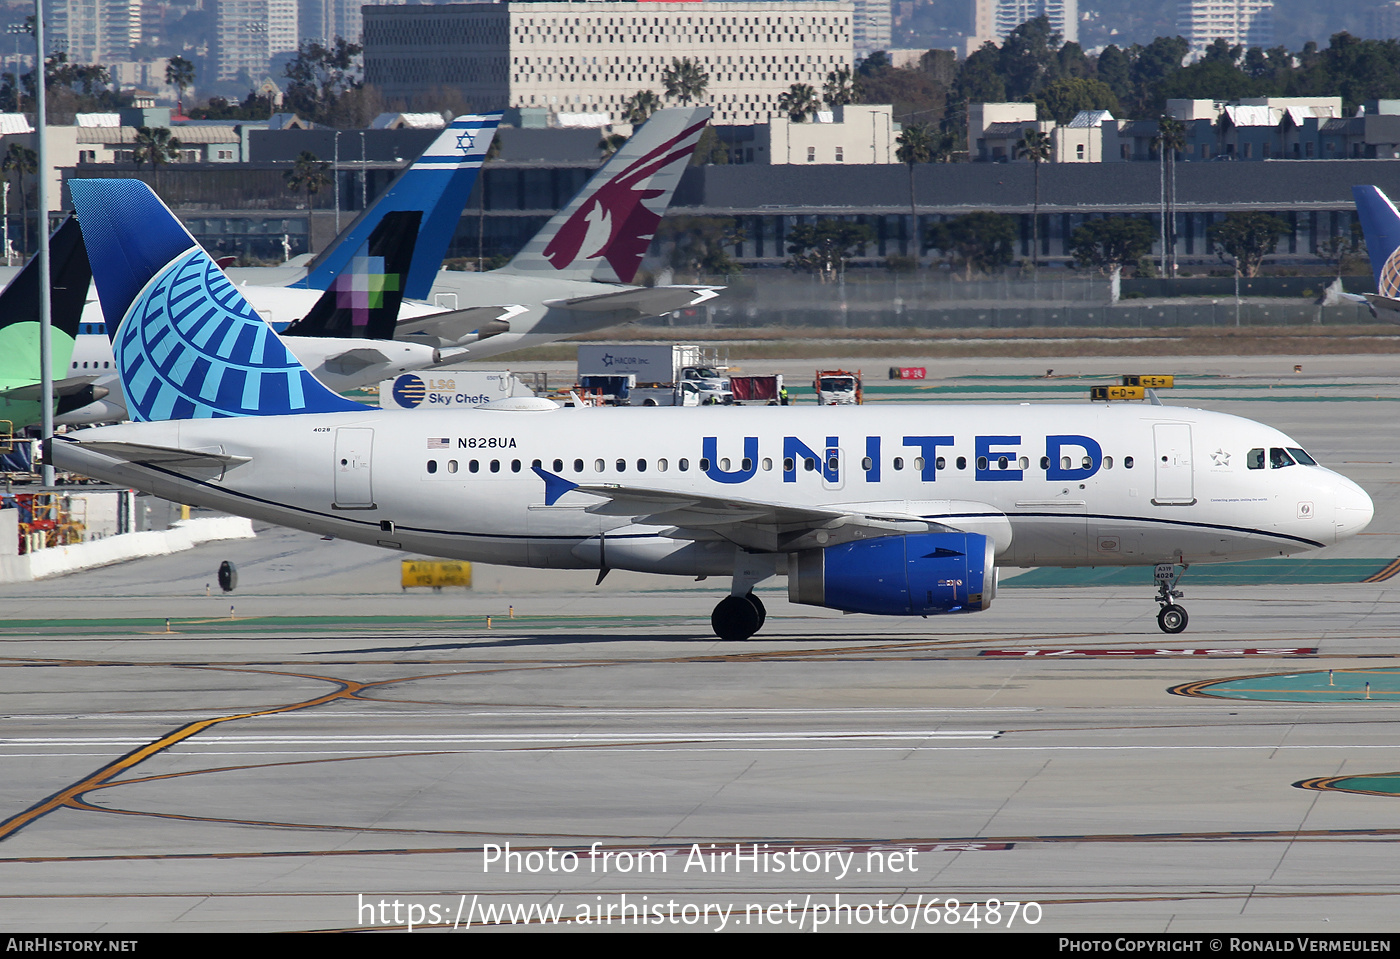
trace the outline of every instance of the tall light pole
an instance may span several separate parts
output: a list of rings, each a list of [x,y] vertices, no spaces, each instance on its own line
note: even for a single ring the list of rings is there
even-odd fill
[[[45,51],[42,0],[35,0],[36,90],[36,136],[38,173],[37,204],[39,221],[37,254],[39,285],[42,434],[45,449],[51,448],[54,429],[54,419],[51,326],[51,280],[49,268],[49,210],[48,181],[51,169],[48,161],[47,139]],[[45,487],[52,487],[55,481],[54,468],[47,455],[42,468],[42,482]]]

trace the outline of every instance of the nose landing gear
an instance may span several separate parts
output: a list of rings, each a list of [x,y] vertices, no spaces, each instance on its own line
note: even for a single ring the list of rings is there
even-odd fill
[[[1172,600],[1184,597],[1184,593],[1174,587],[1188,568],[1186,564],[1181,564],[1181,571],[1177,572],[1176,564],[1159,564],[1155,567],[1154,576],[1158,590],[1156,600],[1161,606],[1157,618],[1160,630],[1169,634],[1176,634],[1185,630],[1189,620],[1187,612],[1183,606],[1176,604]]]

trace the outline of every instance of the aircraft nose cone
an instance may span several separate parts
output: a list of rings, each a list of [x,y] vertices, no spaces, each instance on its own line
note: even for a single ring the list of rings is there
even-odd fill
[[[1368,525],[1373,517],[1374,509],[1371,498],[1362,488],[1349,480],[1342,479],[1337,489],[1335,527],[1337,541],[1358,533]]]

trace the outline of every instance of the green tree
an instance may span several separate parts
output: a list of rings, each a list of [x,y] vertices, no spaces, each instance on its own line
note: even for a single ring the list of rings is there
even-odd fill
[[[820,102],[814,88],[807,84],[795,83],[790,86],[789,90],[780,95],[777,102],[778,108],[786,113],[792,122],[801,123],[815,116],[820,107]]]
[[[29,230],[27,196],[24,179],[26,175],[32,176],[38,173],[38,156],[35,150],[12,141],[0,162],[0,175],[7,177],[14,176],[16,189],[19,194],[21,210],[20,253],[23,254],[28,248],[28,236]]]
[[[139,170],[144,163],[149,162],[156,171],[162,163],[178,161],[181,143],[178,138],[174,137],[169,129],[164,127],[139,127],[136,132],[132,154],[132,160]]]
[[[1039,166],[1052,157],[1053,147],[1050,135],[1037,130],[1026,130],[1018,142],[1016,148],[1018,155],[1023,156],[1031,161],[1034,171],[1034,188],[1032,230],[1032,266],[1038,266],[1039,242],[1039,228],[1038,211],[1040,191],[1039,184]]]
[[[742,266],[729,255],[730,248],[746,239],[745,233],[733,218],[674,215],[663,219],[656,233],[657,240],[671,244],[670,263],[673,270],[694,276],[717,276],[734,275],[742,272]]]
[[[625,122],[635,125],[639,125],[645,123],[655,111],[662,107],[663,102],[659,96],[650,90],[641,90],[629,97],[623,104],[624,118]]]
[[[917,267],[922,253],[914,184],[914,169],[917,164],[930,163],[934,158],[934,135],[928,126],[923,124],[910,124],[905,126],[897,140],[899,144],[896,153],[897,158],[907,166],[911,217],[911,235],[914,261]]]
[[[311,227],[313,212],[313,196],[333,184],[330,172],[330,164],[320,160],[310,151],[302,151],[292,168],[284,173],[284,179],[288,188],[294,192],[305,192],[308,213],[308,252],[311,252]]]
[[[1053,30],[1048,16],[1040,16],[1021,24],[1008,35],[1000,50],[1000,71],[1005,80],[1009,98],[1016,100],[1027,100],[1039,93],[1046,85],[1059,77],[1059,56],[1061,35]]]
[[[337,101],[351,92],[361,90],[362,82],[358,76],[362,45],[337,37],[328,45],[313,41],[304,41],[299,45],[296,57],[285,67],[285,76],[290,81],[284,93],[284,106],[313,122],[331,122],[336,111]]]
[[[874,231],[867,225],[825,218],[814,225],[800,224],[787,233],[787,252],[793,255],[786,265],[797,271],[815,273],[824,284],[844,272],[846,264],[851,257],[864,251],[864,247],[875,240]]]
[[[1175,254],[1176,238],[1175,222],[1176,162],[1180,153],[1186,146],[1185,124],[1176,118],[1164,117],[1159,120],[1159,133],[1153,142],[1162,153],[1162,161],[1165,165],[1164,192],[1163,203],[1165,211],[1164,234],[1165,242],[1166,276],[1176,277],[1176,258]]]
[[[166,82],[177,89],[177,108],[179,113],[184,114],[183,99],[184,92],[193,86],[195,78],[195,68],[192,62],[178,55],[168,59],[165,74]]]
[[[1089,220],[1072,231],[1070,251],[1078,265],[1110,273],[1138,260],[1150,253],[1155,237],[1152,225],[1148,220],[1134,217],[1110,217]]]
[[[1274,252],[1279,238],[1291,230],[1289,223],[1281,218],[1260,212],[1235,212],[1227,215],[1224,221],[1212,225],[1207,232],[1208,239],[1222,259],[1233,259],[1241,275],[1248,277],[1256,276],[1264,258]]]
[[[1121,105],[1110,87],[1099,79],[1068,77],[1051,82],[1035,100],[1040,115],[1051,117],[1061,124],[1068,124],[1080,111],[1095,110],[1106,110],[1117,118],[1122,111]]]
[[[1016,235],[1015,220],[1009,216],[986,211],[979,211],[959,216],[929,228],[927,246],[945,252],[951,267],[964,271],[965,278],[970,280],[975,272],[990,272],[1008,265],[1013,258]]]
[[[823,98],[827,105],[833,107],[851,104],[857,102],[858,92],[851,68],[847,66],[843,66],[828,73],[823,90]]]
[[[703,97],[708,86],[709,77],[700,64],[687,58],[673,58],[670,66],[663,69],[662,80],[666,90],[666,98],[679,100],[683,106],[688,104]]]

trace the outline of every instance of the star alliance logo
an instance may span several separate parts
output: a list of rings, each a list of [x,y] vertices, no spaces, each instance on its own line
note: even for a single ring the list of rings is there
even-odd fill
[[[1214,466],[1223,467],[1229,465],[1230,454],[1222,449],[1219,449],[1211,454]]]

